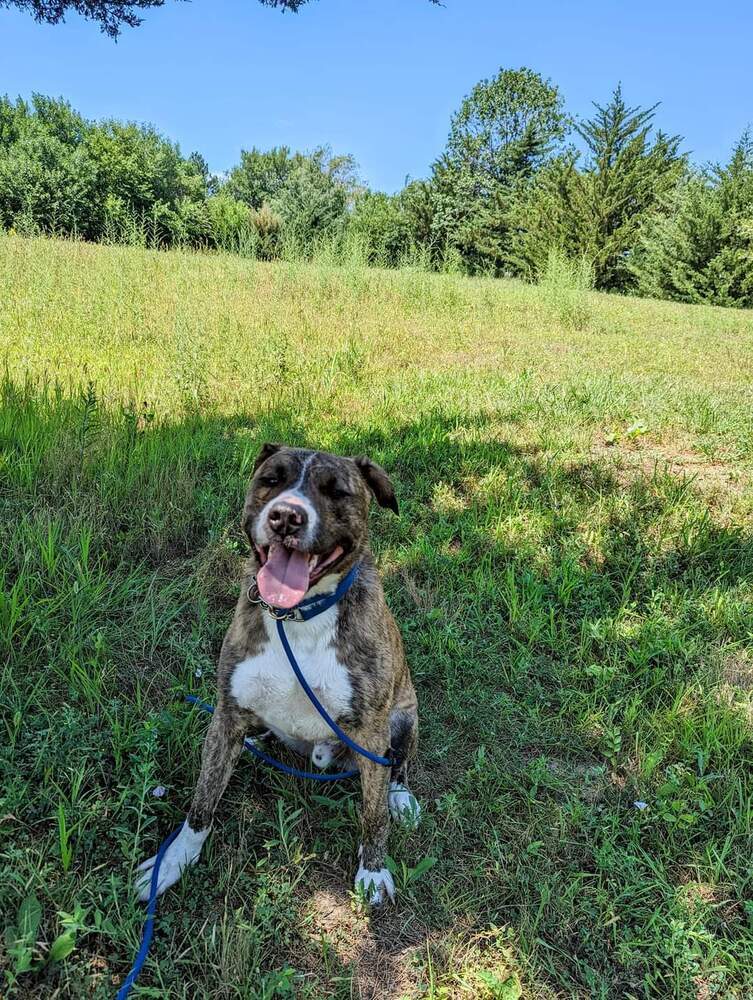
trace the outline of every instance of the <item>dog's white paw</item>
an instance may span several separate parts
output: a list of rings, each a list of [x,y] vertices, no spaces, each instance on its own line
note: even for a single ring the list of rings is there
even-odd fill
[[[171,843],[162,859],[159,870],[157,885],[157,896],[179,880],[185,868],[197,862],[204,842],[210,830],[193,831],[186,821],[176,839]],[[157,855],[138,865],[139,874],[135,882],[135,889],[141,902],[146,902],[150,895],[153,870]]]
[[[418,801],[405,785],[398,782],[391,782],[388,794],[388,803],[391,816],[394,821],[415,829],[419,825],[421,809]]]
[[[357,892],[361,892],[367,903],[372,906],[380,906],[388,899],[393,901],[395,897],[395,889],[393,877],[387,867],[376,871],[365,868],[361,863],[355,877],[355,887]]]
[[[334,758],[334,745],[328,742],[321,742],[314,745],[311,755],[312,763],[318,768],[323,770],[330,766]]]

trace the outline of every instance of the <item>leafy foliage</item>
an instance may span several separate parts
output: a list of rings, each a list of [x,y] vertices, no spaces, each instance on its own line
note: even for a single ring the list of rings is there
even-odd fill
[[[280,218],[290,239],[300,246],[308,246],[320,238],[343,230],[346,223],[346,212],[356,195],[358,188],[355,162],[351,156],[334,156],[327,147],[316,148],[311,154],[294,153],[287,147],[277,147],[267,151],[258,150],[242,151],[240,164],[231,171],[223,190],[230,196],[259,212],[266,204]]]
[[[399,266],[407,257],[412,246],[412,232],[411,219],[402,198],[398,196],[392,196],[379,192],[365,191],[356,201],[349,223],[349,229],[359,243],[368,263],[384,266]]]
[[[331,236],[344,229],[347,221],[346,213],[357,190],[355,163],[350,156],[333,156],[327,148],[319,148],[307,157],[297,153],[286,181],[269,200],[271,206],[283,220],[290,235],[299,246],[307,246],[322,237]]]
[[[567,130],[568,121],[558,89],[530,69],[523,68],[516,70],[503,69],[493,79],[481,81],[465,99],[452,120],[446,150],[434,166],[431,185],[433,207],[431,228],[433,240],[446,252],[447,247],[455,248],[469,270],[502,270],[508,252],[510,223],[509,212],[518,192],[543,165]]]
[[[68,12],[74,12],[99,23],[104,33],[116,38],[123,26],[137,27],[141,22],[138,12],[150,8],[163,6],[165,0],[0,0],[0,7],[15,7],[31,13],[37,21],[52,24],[60,23]]]
[[[15,7],[31,13],[37,21],[52,24],[60,23],[68,12],[74,12],[99,23],[103,32],[114,38],[118,36],[122,27],[137,27],[141,22],[140,11],[164,5],[165,0],[0,0],[0,7]],[[296,12],[310,0],[259,0],[261,5]],[[440,0],[428,0],[433,4],[440,5]]]
[[[184,238],[196,242],[206,228],[204,208],[206,181],[197,158],[183,159],[178,148],[150,127],[114,122],[89,123],[62,101],[35,95],[30,103],[0,98],[0,224],[24,232],[44,232],[79,236],[93,240],[124,237],[136,218],[149,227],[155,245],[174,243]]]
[[[242,154],[241,161],[224,184],[210,175],[206,162],[198,152],[184,158],[179,149],[151,127],[114,121],[90,122],[79,115],[65,102],[34,94],[31,103],[0,98],[0,226],[26,234],[49,233],[97,241],[139,243],[159,247],[175,245],[212,246],[254,253],[267,260],[279,255],[285,236],[303,247],[345,231],[349,211],[360,189],[352,156],[336,156],[323,147],[310,154],[292,153],[285,147],[264,152],[254,149]]]
[[[529,69],[502,70],[491,80],[483,80],[475,86],[452,119],[447,146],[447,159],[454,167],[469,172],[480,194],[492,194],[494,185],[510,186],[521,176],[529,176],[540,167],[556,142],[564,136],[567,126],[562,99],[557,88]]]
[[[298,154],[292,154],[288,147],[283,146],[264,151],[254,148],[249,151],[242,149],[240,163],[230,171],[224,189],[229,195],[254,209],[259,209],[264,202],[276,197],[285,185],[293,171],[303,158]]]
[[[653,215],[647,224],[632,266],[642,293],[687,302],[708,302],[719,305],[738,305],[753,307],[753,137],[747,132],[738,143],[728,164],[690,177],[677,186],[665,203],[664,210]]]

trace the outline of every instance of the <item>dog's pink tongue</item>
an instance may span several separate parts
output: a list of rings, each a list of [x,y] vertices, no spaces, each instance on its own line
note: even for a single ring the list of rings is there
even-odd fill
[[[298,604],[304,597],[309,587],[309,569],[307,557],[297,550],[285,548],[282,544],[273,544],[269,550],[267,560],[257,573],[257,584],[260,595],[267,604],[280,608],[290,608]]]

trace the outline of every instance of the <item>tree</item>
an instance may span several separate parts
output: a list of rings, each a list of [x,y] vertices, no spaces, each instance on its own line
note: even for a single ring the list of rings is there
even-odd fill
[[[434,164],[432,176],[433,220],[433,239],[445,254],[450,247],[460,253],[469,270],[503,270],[509,247],[509,211],[519,191],[545,163],[566,133],[569,123],[558,89],[531,69],[501,70],[493,79],[479,81],[452,119],[445,154]]]
[[[380,266],[398,266],[406,258],[411,246],[411,233],[410,222],[400,195],[391,196],[380,192],[365,191],[357,200],[349,219],[349,230],[361,245],[368,263]]]
[[[264,5],[285,10],[290,10],[296,12],[303,6],[312,0],[258,0]],[[442,0],[429,0],[430,3],[438,6],[442,6]]]
[[[263,151],[254,147],[250,151],[242,150],[240,164],[231,170],[223,189],[229,195],[256,210],[260,209],[264,203],[276,197],[287,182],[292,172],[305,159],[301,153],[292,154],[288,147],[282,146]]]
[[[111,37],[117,37],[123,26],[137,27],[141,22],[138,12],[150,8],[162,6],[166,0],[0,0],[0,8],[15,7],[31,13],[37,21],[52,24],[60,23],[68,12],[74,12],[99,23],[103,31]],[[262,5],[296,12],[310,0],[258,0]],[[440,5],[441,0],[429,0],[433,4]]]
[[[222,191],[257,212],[268,206],[281,221],[286,232],[300,246],[307,246],[323,235],[331,235],[344,228],[347,210],[352,206],[359,191],[355,162],[350,155],[334,155],[324,146],[308,154],[292,153],[288,147],[277,147],[267,151],[255,149],[241,152],[241,162],[230,173]]]
[[[522,176],[531,176],[551,151],[554,144],[564,136],[568,121],[558,89],[532,70],[523,68],[517,70],[503,69],[491,80],[481,80],[463,101],[459,110],[452,118],[446,153],[448,162],[452,167],[466,171],[471,175],[480,192],[492,192],[496,186],[510,184]]]
[[[91,226],[91,208],[94,202],[97,183],[96,172],[83,147],[87,123],[65,103],[34,95],[30,105],[20,99],[14,103],[6,98],[0,99],[0,225],[29,233],[44,231],[64,234],[77,233],[82,236],[96,238],[97,233]]]
[[[74,12],[99,23],[104,33],[116,38],[123,26],[135,27],[142,23],[137,11],[164,5],[164,0],[0,0],[0,7],[15,7],[31,13],[37,21],[52,24],[60,23],[68,12]]]
[[[662,207],[647,224],[631,264],[638,281],[638,290],[643,294],[693,303],[707,303],[725,306],[753,307],[753,136],[746,132],[735,147],[729,163],[693,175],[677,185]]]
[[[151,127],[113,121],[105,121],[91,126],[85,141],[86,152],[95,169],[97,178],[97,197],[91,213],[99,218],[101,228],[109,227],[112,235],[119,235],[135,223],[147,229],[151,242],[168,245],[186,239],[195,242],[207,224],[202,206],[206,196],[206,186],[200,163],[183,158],[178,147]]]
[[[286,231],[299,247],[307,247],[322,237],[332,237],[342,231],[346,222],[346,213],[350,199],[348,188],[326,165],[327,152],[319,149],[312,156],[301,158],[276,196],[270,200],[270,206],[283,221]]]
[[[152,128],[116,122],[91,123],[78,114],[65,102],[34,94],[31,103],[0,98],[0,224],[29,232],[49,232],[91,239],[145,237],[158,244],[171,244],[177,241],[203,242],[210,223],[206,212],[207,172],[203,159],[194,155],[185,160],[178,148]]]
[[[406,218],[411,239],[414,244],[425,248],[431,252],[434,230],[435,200],[432,182],[418,179],[408,182],[398,196]]]
[[[646,109],[627,107],[619,85],[606,106],[595,105],[596,115],[575,127],[586,147],[587,158],[584,169],[579,168],[580,156],[574,151],[552,160],[523,194],[513,211],[515,230],[511,255],[518,270],[531,277],[538,277],[552,247],[571,257],[585,256],[592,262],[597,288],[625,291],[635,286],[635,278],[630,266],[630,256],[639,242],[641,228],[685,171],[685,157],[678,154],[680,139],[658,132],[651,136],[656,106]]]

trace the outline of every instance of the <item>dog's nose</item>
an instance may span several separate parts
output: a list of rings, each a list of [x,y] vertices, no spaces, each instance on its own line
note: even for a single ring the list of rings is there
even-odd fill
[[[268,513],[268,522],[271,530],[281,537],[285,537],[298,534],[305,528],[308,519],[306,510],[302,505],[289,501],[280,501]]]

